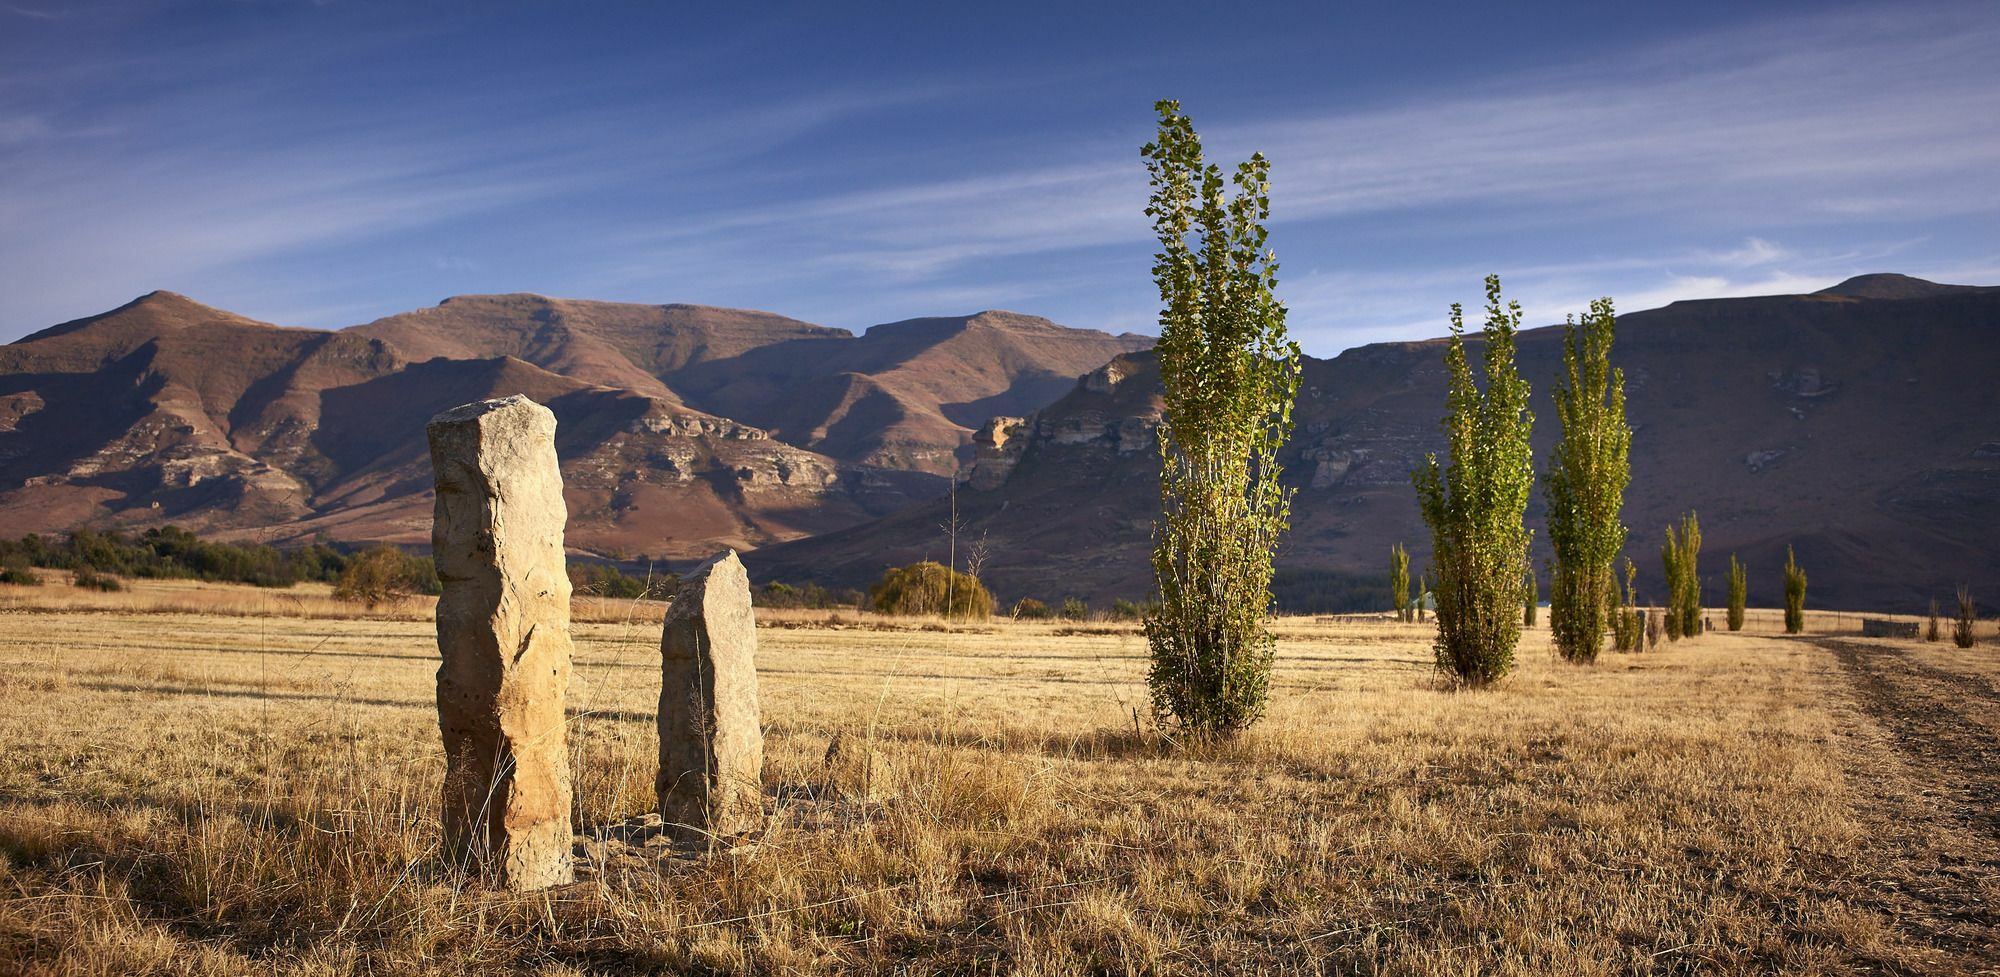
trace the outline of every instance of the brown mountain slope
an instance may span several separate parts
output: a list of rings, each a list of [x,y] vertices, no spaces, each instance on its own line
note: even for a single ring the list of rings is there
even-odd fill
[[[388,317],[346,331],[390,342],[416,359],[475,359],[510,356],[585,382],[622,387],[665,400],[676,400],[664,378],[691,365],[738,356],[750,350],[773,343],[820,338],[852,338],[847,331],[818,326],[767,313],[689,305],[648,305],[548,298],[530,294],[454,296],[434,307]]]
[[[2000,368],[2000,289],[1930,286],[1917,280],[1872,276],[1814,295],[1695,301],[1623,316],[1614,361],[1626,371],[1630,418],[1636,430],[1626,514],[1642,590],[1657,598],[1661,527],[1690,507],[1703,517],[1709,600],[1722,599],[1721,570],[1733,550],[1749,565],[1753,601],[1776,603],[1785,546],[1793,543],[1810,574],[1813,605],[1917,608],[1959,581],[2000,584]],[[1141,597],[1149,590],[1148,529],[1157,504],[1157,459],[1151,453],[1158,408],[1156,366],[1149,353],[1125,356],[1026,423],[1014,451],[995,451],[982,481],[998,489],[959,491],[960,543],[984,536],[990,552],[988,575],[1005,596]],[[1297,494],[1293,529],[1280,556],[1281,574],[1298,581],[1314,569],[1379,576],[1391,543],[1406,541],[1420,570],[1430,550],[1407,475],[1426,452],[1441,451],[1442,341],[1372,345],[1306,364],[1294,439],[1282,458]],[[762,551],[751,561],[760,576],[858,585],[895,563],[943,554],[944,503],[932,502],[867,525]],[[1535,388],[1536,458],[1545,458],[1558,430],[1546,393],[1560,361],[1559,327],[1522,334],[1520,370]],[[1528,517],[1537,531],[1537,564],[1545,557],[1539,495]]]
[[[433,307],[352,328],[349,333],[387,341],[413,359],[511,356],[586,382],[621,387],[765,428],[789,443],[856,464],[949,476],[972,429],[993,413],[1034,409],[1060,395],[1077,376],[1123,351],[1145,347],[1151,339],[1063,327],[1041,318],[991,311],[964,317],[911,320],[873,327],[862,336],[765,313],[687,305],[657,306],[559,299],[521,294],[455,297]]]
[[[685,559],[725,544],[743,548],[849,525],[908,503],[928,487],[903,473],[865,470],[778,442],[757,428],[686,407],[656,379],[642,375],[636,390],[563,375],[511,356],[413,359],[395,345],[398,334],[428,351],[479,333],[464,318],[443,324],[436,339],[423,332],[289,330],[219,311],[170,293],[154,293],[109,313],[55,327],[0,348],[0,523],[10,532],[62,530],[74,525],[141,526],[173,521],[210,533],[286,541],[325,531],[343,539],[424,542],[428,537],[430,486],[422,424],[437,411],[469,401],[521,392],[551,406],[561,422],[559,445],[572,514],[571,544],[606,553]],[[669,331],[655,345],[654,362],[694,363],[717,352],[733,356],[776,335],[813,334],[763,314],[703,310],[712,333],[692,345]],[[594,335],[534,347],[583,373],[616,376],[621,357],[584,355],[602,349]],[[606,333],[630,339],[643,329],[630,323]],[[569,303],[608,321],[591,303]]]
[[[1123,352],[1150,347],[1151,337],[1069,328],[1038,317],[988,310],[971,316],[916,319],[875,326],[857,339],[796,341],[763,347],[734,358],[695,365],[670,380],[691,404],[768,428],[786,441],[858,463],[947,475],[956,470],[958,450],[986,417],[1035,409],[1061,395],[1079,375]]]

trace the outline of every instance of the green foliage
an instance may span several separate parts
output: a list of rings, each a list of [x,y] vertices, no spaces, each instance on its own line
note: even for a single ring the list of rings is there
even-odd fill
[[[86,568],[123,577],[182,579],[243,583],[265,587],[287,587],[302,581],[332,582],[338,578],[348,558],[324,541],[282,551],[271,546],[221,543],[201,540],[190,532],[171,525],[147,530],[135,537],[80,528],[58,538],[31,534],[12,541],[0,540],[0,564],[71,570]]]
[[[1562,432],[1552,452],[1543,483],[1549,536],[1555,555],[1551,584],[1551,627],[1557,651],[1572,662],[1593,662],[1600,651],[1605,624],[1605,608],[1613,603],[1617,589],[1613,568],[1628,533],[1620,518],[1624,492],[1629,482],[1629,451],[1632,433],[1626,419],[1623,373],[1609,364],[1616,322],[1612,300],[1605,298],[1594,300],[1581,322],[1571,321],[1564,326],[1563,371],[1552,395]]]
[[[25,566],[9,566],[0,567],[0,584],[23,586],[38,586],[42,584],[41,577]]]
[[[1021,620],[1038,620],[1047,619],[1053,616],[1051,609],[1043,602],[1037,599],[1029,597],[1023,597],[1014,604],[1010,614],[1013,618]]]
[[[1432,596],[1430,591],[1427,572],[1420,573],[1417,591],[1414,602],[1414,620],[1422,623],[1425,619],[1425,612],[1427,605],[1433,604]]]
[[[678,583],[678,575],[669,572],[655,573],[649,568],[645,576],[629,575],[613,563],[575,562],[568,564],[567,570],[574,594],[627,600],[638,599],[663,600],[670,599]]]
[[[95,590],[105,592],[116,592],[126,590],[125,586],[116,576],[96,570],[89,566],[79,566],[72,573],[72,585],[78,588]]]
[[[1397,620],[1407,622],[1411,620],[1412,613],[1409,591],[1410,582],[1408,553],[1402,543],[1396,543],[1391,552],[1390,588],[1393,605]]]
[[[1329,614],[1374,611],[1380,608],[1387,598],[1387,587],[1379,574],[1356,573],[1325,568],[1291,567],[1276,570],[1270,588],[1279,612],[1302,614]]]
[[[1539,599],[1538,580],[1531,568],[1526,574],[1524,587],[1525,593],[1523,623],[1524,627],[1534,627],[1537,623],[1537,619]]]
[[[771,581],[752,589],[753,606],[764,608],[791,609],[826,609],[844,607],[858,607],[867,597],[857,591],[834,592],[816,582],[794,585],[779,581]],[[673,577],[674,585],[678,585],[678,577]],[[665,594],[672,596],[670,588]]]
[[[1634,652],[1642,650],[1644,635],[1643,615],[1638,606],[1636,587],[1636,566],[1628,557],[1625,561],[1625,583],[1622,593],[1622,599],[1616,608],[1613,620],[1614,646],[1620,652]]]
[[[1972,648],[1976,641],[1975,631],[1977,616],[1975,603],[1968,587],[1962,585],[1957,588],[1957,614],[1954,621],[1953,636],[1954,644],[1961,649]]]
[[[1289,522],[1290,490],[1280,486],[1277,454],[1289,435],[1303,354],[1286,333],[1284,306],[1274,296],[1277,266],[1262,223],[1269,216],[1268,163],[1260,153],[1236,168],[1229,195],[1221,168],[1204,162],[1200,138],[1175,101],[1161,101],[1158,139],[1144,147],[1152,191],[1147,208],[1161,246],[1152,268],[1163,306],[1157,354],[1164,394],[1164,415],[1160,430],[1162,512],[1155,524],[1154,568],[1160,603],[1144,620],[1153,663],[1149,675],[1155,718],[1199,736],[1228,735],[1255,722],[1264,711],[1275,640],[1266,626],[1272,607],[1272,551]]]
[[[1114,599],[1113,606],[1109,615],[1110,619],[1124,621],[1142,621],[1156,609],[1150,602],[1144,603],[1122,599]]]
[[[1065,597],[1060,606],[1059,616],[1067,620],[1079,621],[1089,619],[1091,611],[1088,603],[1081,598],[1073,597]]]
[[[1666,530],[1666,540],[1661,552],[1669,596],[1668,605],[1664,608],[1666,632],[1670,640],[1699,635],[1702,629],[1700,580],[1698,567],[1701,536],[1697,515],[1691,512],[1683,517],[1678,531],[1670,524]]]
[[[891,569],[868,593],[870,604],[876,611],[894,615],[938,615],[953,618],[984,618],[991,615],[993,604],[991,595],[976,577],[950,569],[934,561],[923,561],[903,567]]]
[[[1733,553],[1730,558],[1727,612],[1726,618],[1728,630],[1734,632],[1740,631],[1744,628],[1747,600],[1747,571]]]
[[[1534,480],[1529,438],[1534,418],[1528,409],[1529,388],[1515,370],[1515,341],[1522,316],[1518,302],[1503,303],[1498,275],[1486,278],[1487,320],[1484,330],[1486,389],[1477,387],[1467,353],[1461,306],[1451,306],[1451,335],[1445,354],[1449,393],[1443,423],[1449,442],[1448,462],[1442,466],[1434,454],[1413,475],[1423,515],[1432,532],[1438,633],[1435,645],[1437,666],[1467,683],[1480,686],[1498,679],[1510,671],[1520,631],[1523,581],[1530,535],[1523,518]]]
[[[349,558],[334,589],[336,599],[362,603],[371,608],[388,603],[394,603],[414,594],[436,595],[442,591],[431,557],[408,554],[394,546],[379,544]]]
[[[1797,565],[1792,547],[1788,546],[1787,560],[1784,578],[1784,593],[1785,605],[1784,618],[1786,634],[1799,634],[1804,632],[1804,605],[1808,580],[1805,571]]]

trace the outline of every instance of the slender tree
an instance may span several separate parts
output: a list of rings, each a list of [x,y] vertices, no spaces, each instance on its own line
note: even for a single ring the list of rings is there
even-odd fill
[[[1531,567],[1525,573],[1525,598],[1523,622],[1524,627],[1534,627],[1537,623],[1539,598],[1537,577]]]
[[[1733,632],[1741,631],[1744,626],[1747,601],[1747,571],[1734,554],[1731,554],[1728,586],[1727,629]]]
[[[1426,601],[1430,594],[1427,572],[1420,574],[1414,608],[1414,620],[1422,623],[1425,619],[1425,607]]]
[[[1676,641],[1681,637],[1679,612],[1680,600],[1680,590],[1684,576],[1682,565],[1685,558],[1684,551],[1675,527],[1671,524],[1666,527],[1666,540],[1661,549],[1663,576],[1667,589],[1663,620],[1665,633],[1670,641]]]
[[[1161,245],[1153,269],[1162,304],[1157,354],[1164,391],[1164,418],[1159,432],[1162,512],[1155,524],[1153,564],[1160,598],[1144,621],[1153,661],[1149,677],[1155,718],[1199,736],[1227,736],[1254,723],[1264,712],[1275,639],[1270,632],[1272,551],[1288,524],[1291,492],[1279,484],[1278,451],[1290,434],[1302,353],[1286,332],[1285,307],[1274,297],[1277,265],[1262,223],[1269,218],[1268,163],[1260,153],[1236,167],[1228,194],[1221,169],[1205,162],[1198,133],[1174,101],[1160,101],[1158,139],[1143,149],[1153,188],[1147,208]]]
[[[1408,622],[1411,618],[1409,588],[1410,584],[1408,554],[1403,544],[1399,543],[1392,546],[1390,574],[1390,586],[1397,621]]]
[[[1600,650],[1606,622],[1603,609],[1615,603],[1617,587],[1613,568],[1628,533],[1620,518],[1624,492],[1628,484],[1631,430],[1626,421],[1623,373],[1608,364],[1615,331],[1614,303],[1605,297],[1592,302],[1581,322],[1569,321],[1564,328],[1563,367],[1553,397],[1562,431],[1553,451],[1543,481],[1549,537],[1556,556],[1551,581],[1551,626],[1557,651],[1573,662],[1594,662]]]
[[[1614,636],[1615,647],[1620,651],[1638,651],[1642,649],[1643,623],[1636,592],[1636,566],[1631,559],[1625,558],[1625,584],[1620,605],[1616,609]]]
[[[1786,634],[1801,634],[1804,630],[1804,605],[1808,580],[1805,571],[1797,565],[1792,547],[1788,546],[1787,561],[1784,573],[1784,594],[1785,602],[1784,619]]]
[[[1665,625],[1669,638],[1694,637],[1702,632],[1700,577],[1698,568],[1701,536],[1697,515],[1691,511],[1682,518],[1678,534],[1672,525],[1667,528],[1667,540],[1662,549],[1663,566],[1667,579],[1669,594]]]
[[[1941,640],[1940,606],[1938,600],[1934,598],[1930,601],[1925,641],[1934,643]]]
[[[1954,644],[1960,648],[1972,648],[1976,642],[1975,632],[1977,617],[1975,602],[1968,587],[1961,585],[1957,588],[1957,612],[1954,623],[1953,634]]]
[[[1461,306],[1451,306],[1451,336],[1444,353],[1448,382],[1447,412],[1442,422],[1448,438],[1448,458],[1443,464],[1432,454],[1413,475],[1422,513],[1433,534],[1438,628],[1435,650],[1438,667],[1475,686],[1492,682],[1510,671],[1521,628],[1523,576],[1530,533],[1523,520],[1534,477],[1529,441],[1534,416],[1528,410],[1529,387],[1517,374],[1514,343],[1522,315],[1518,302],[1503,303],[1499,276],[1486,278],[1487,320],[1484,330],[1485,390],[1477,386],[1467,352]]]

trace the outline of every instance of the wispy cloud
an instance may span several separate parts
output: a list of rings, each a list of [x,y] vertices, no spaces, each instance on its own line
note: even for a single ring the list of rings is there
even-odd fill
[[[430,25],[390,26],[310,49],[318,75],[287,71],[283,44],[246,52],[195,34],[93,59],[43,57],[0,68],[0,335],[17,334],[155,287],[213,286],[248,313],[288,320],[381,309],[390,296],[482,289],[757,305],[846,325],[1002,304],[1084,325],[1143,327],[1152,321],[1144,179],[1131,129],[1093,120],[1007,134],[1035,153],[994,153],[927,134],[918,120],[980,112],[1018,79],[974,76],[732,90],[730,68],[765,56],[760,35],[696,53],[667,72],[567,71],[504,87],[437,83],[423,67],[457,38]],[[1262,114],[1213,117],[1189,102],[1217,160],[1261,149],[1274,160],[1275,237],[1296,330],[1321,354],[1367,339],[1435,335],[1451,299],[1475,300],[1480,275],[1497,270],[1538,321],[1554,321],[1597,294],[1615,294],[1625,310],[1691,296],[1818,288],[1886,259],[1979,268],[1983,259],[1939,260],[1951,248],[1993,254],[2000,180],[2000,20],[1978,5],[1900,6],[1795,17],[1653,43],[1445,87],[1413,75],[1360,101],[1277,99]],[[386,46],[421,83],[348,74]],[[357,94],[328,106],[302,77],[339,79]]]

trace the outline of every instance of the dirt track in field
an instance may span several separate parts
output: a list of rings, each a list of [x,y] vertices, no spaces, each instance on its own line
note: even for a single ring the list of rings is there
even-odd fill
[[[1856,733],[1861,750],[1852,770],[1855,788],[1880,800],[1862,809],[1876,812],[1875,834],[1866,847],[1878,856],[1865,882],[1868,894],[1902,927],[1939,950],[1939,958],[1914,971],[1891,964],[1889,970],[1930,974],[2000,974],[2000,692],[1989,679],[1923,661],[1934,652],[1874,641],[1824,638],[1813,641],[1833,654],[1850,683],[1856,705],[1869,721]],[[1992,654],[1991,649],[1974,649],[1964,654]]]

